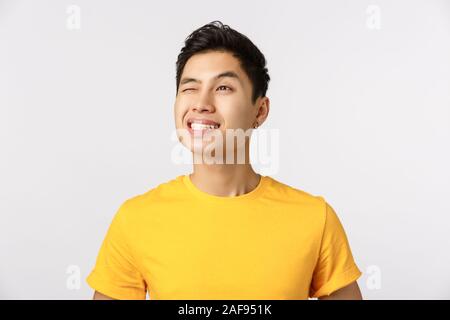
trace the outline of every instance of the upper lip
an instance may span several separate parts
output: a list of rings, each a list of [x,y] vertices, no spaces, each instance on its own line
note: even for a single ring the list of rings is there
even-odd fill
[[[186,122],[187,126],[191,125],[189,124],[193,122],[195,122],[210,125],[219,125],[220,127],[220,123],[216,122],[212,120],[203,118],[189,117]]]

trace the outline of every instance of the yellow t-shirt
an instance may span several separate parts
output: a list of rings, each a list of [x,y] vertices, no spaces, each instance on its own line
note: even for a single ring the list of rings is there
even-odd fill
[[[125,201],[116,213],[101,246],[94,268],[86,280],[92,288],[108,296],[118,299],[146,299],[147,290],[151,299],[250,299],[303,299],[328,295],[358,279],[362,273],[355,264],[344,229],[332,207],[320,196],[314,196],[284,184],[268,176],[262,176],[258,186],[249,193],[233,197],[222,197],[209,194],[197,188],[190,179],[189,175],[181,175],[176,178]]]

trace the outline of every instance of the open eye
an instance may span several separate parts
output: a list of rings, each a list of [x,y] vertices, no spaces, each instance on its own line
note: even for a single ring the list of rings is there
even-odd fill
[[[231,91],[233,90],[229,87],[224,85],[222,85],[218,87],[218,89],[221,88],[226,88],[229,90],[225,90],[225,91]],[[224,90],[219,90],[220,91],[224,91]]]

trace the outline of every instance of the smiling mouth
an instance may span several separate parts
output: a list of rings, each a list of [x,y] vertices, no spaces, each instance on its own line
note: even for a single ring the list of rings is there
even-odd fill
[[[220,126],[220,124],[207,124],[195,122],[188,121],[187,126],[188,124],[188,128],[189,128],[196,131],[199,130],[209,130],[218,129]]]

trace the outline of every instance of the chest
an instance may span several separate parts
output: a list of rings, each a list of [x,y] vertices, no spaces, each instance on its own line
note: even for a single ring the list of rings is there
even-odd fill
[[[241,215],[237,217],[214,214],[196,214],[191,212],[191,215],[155,216],[145,224],[148,228],[140,229],[138,252],[140,267],[149,286],[151,299],[306,299],[318,252],[318,239],[313,225],[305,226],[308,221],[274,213],[262,215],[254,214]]]

